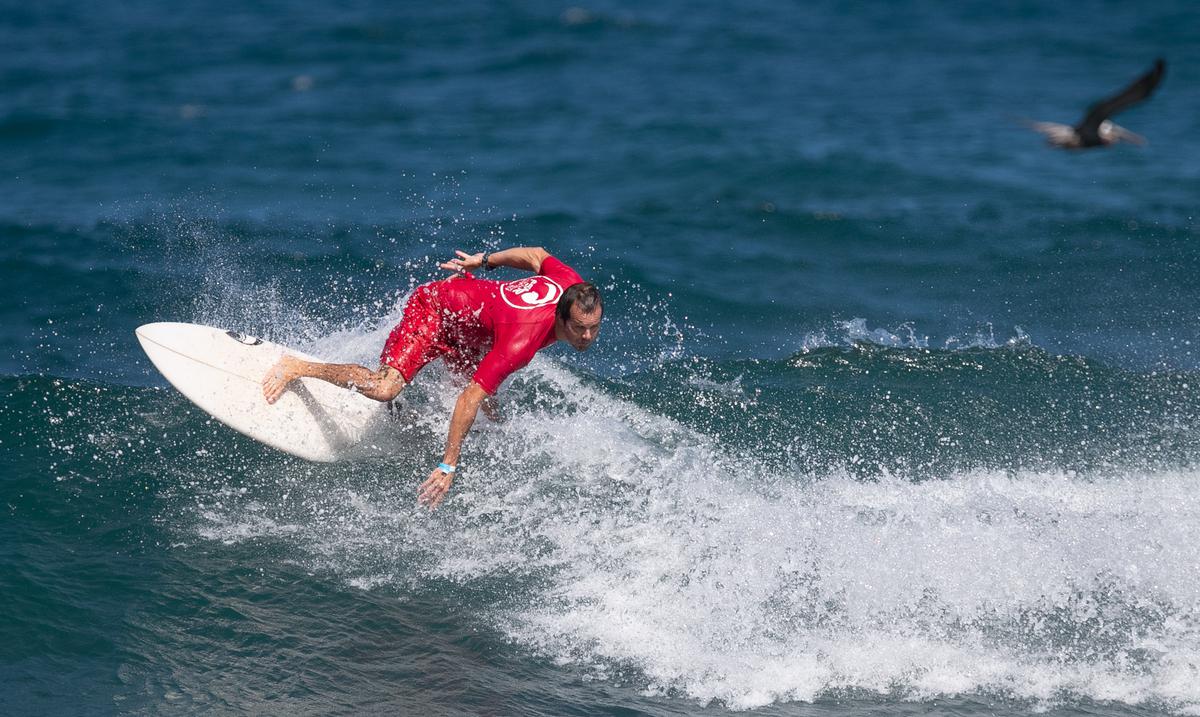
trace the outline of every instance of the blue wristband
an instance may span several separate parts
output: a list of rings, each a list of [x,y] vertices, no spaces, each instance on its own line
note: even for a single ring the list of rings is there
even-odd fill
[[[447,474],[453,474],[456,470],[456,466],[452,466],[448,464],[443,462],[438,465],[439,470]]]

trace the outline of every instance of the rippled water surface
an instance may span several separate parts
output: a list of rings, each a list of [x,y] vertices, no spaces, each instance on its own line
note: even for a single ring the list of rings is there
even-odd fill
[[[1197,14],[1188,2],[1009,7],[992,4],[629,4],[471,3],[429,7],[371,3],[47,4],[5,8],[0,57],[0,535],[0,711],[9,714],[293,714],[774,715],[965,714],[1143,715],[1200,714],[1200,378],[1197,99]],[[138,348],[132,329],[155,320],[199,322],[249,332],[336,361],[373,363],[409,292],[456,248],[481,250],[543,245],[602,287],[608,309],[599,343],[585,355],[551,348],[501,389],[504,423],[475,426],[450,501],[432,515],[414,505],[415,487],[439,458],[457,387],[436,365],[405,391],[397,425],[380,427],[356,460],[319,466],[274,452],[214,422],[166,384]],[[1155,97],[1116,118],[1150,143],[1074,154],[1049,150],[1019,120],[1078,121],[1089,104],[1133,80],[1161,55],[1169,70]]]

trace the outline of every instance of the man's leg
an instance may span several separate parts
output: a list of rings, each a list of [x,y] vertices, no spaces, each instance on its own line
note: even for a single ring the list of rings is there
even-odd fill
[[[263,377],[263,394],[268,403],[275,403],[293,380],[303,377],[317,378],[344,388],[351,388],[372,399],[383,402],[393,400],[405,386],[405,381],[399,371],[389,366],[381,366],[377,372],[363,366],[352,364],[333,364],[307,361],[285,354]]]
[[[442,310],[430,296],[430,285],[424,285],[416,289],[405,306],[401,321],[390,333],[382,352],[380,370],[373,371],[361,365],[312,362],[285,355],[263,377],[263,394],[268,403],[274,403],[283,393],[290,382],[301,377],[317,378],[341,387],[355,389],[367,397],[383,402],[393,400],[406,385],[405,373],[411,378],[426,364],[441,354],[444,350],[437,342],[441,327]]]

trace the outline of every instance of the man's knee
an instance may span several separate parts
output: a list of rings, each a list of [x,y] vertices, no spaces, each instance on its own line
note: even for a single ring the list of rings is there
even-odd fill
[[[389,366],[381,366],[376,373],[375,384],[375,389],[372,393],[371,397],[384,402],[393,400],[402,390],[407,385],[399,370]]]

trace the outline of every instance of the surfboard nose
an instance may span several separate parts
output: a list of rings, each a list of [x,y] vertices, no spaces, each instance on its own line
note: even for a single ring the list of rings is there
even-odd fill
[[[153,342],[160,345],[169,346],[184,337],[189,332],[187,327],[196,325],[177,322],[152,322],[136,327],[134,334],[144,348],[147,341]]]

